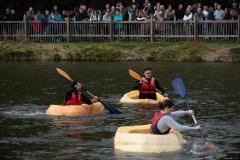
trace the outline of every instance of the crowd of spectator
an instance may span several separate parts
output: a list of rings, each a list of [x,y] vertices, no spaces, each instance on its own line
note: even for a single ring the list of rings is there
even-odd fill
[[[68,17],[72,21],[109,21],[113,20],[118,21],[148,21],[153,15],[153,19],[157,21],[174,21],[179,20],[190,21],[194,19],[199,20],[236,20],[240,14],[240,6],[237,2],[233,2],[230,8],[222,8],[221,4],[215,3],[211,6],[203,5],[200,3],[198,3],[186,6],[180,4],[175,8],[171,5],[166,6],[159,2],[155,2],[155,4],[150,4],[149,0],[145,0],[144,4],[139,4],[136,0],[132,0],[131,4],[129,6],[125,6],[120,2],[116,3],[116,5],[105,4],[104,10],[99,10],[88,7],[84,4],[80,4],[79,7],[76,7],[70,10],[63,9],[61,12],[55,4],[51,10],[41,11],[30,6],[27,12],[22,16],[17,16],[14,9],[6,9],[4,14],[0,16],[0,21],[20,21],[25,18],[29,21],[41,22],[41,23],[65,21]]]

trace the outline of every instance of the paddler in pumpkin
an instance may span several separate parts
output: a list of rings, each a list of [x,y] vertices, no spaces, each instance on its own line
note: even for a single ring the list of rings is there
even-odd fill
[[[70,90],[66,93],[65,98],[65,105],[80,105],[84,103],[89,104],[91,104],[98,101],[98,97],[96,96],[95,96],[92,98],[90,97],[82,87],[82,84],[78,81],[73,81],[73,82],[70,87]]]
[[[150,99],[157,100],[156,89],[162,92],[161,94],[166,97],[168,96],[164,88],[160,86],[159,82],[153,77],[152,70],[151,68],[145,68],[144,71],[144,75],[140,81],[137,81],[137,83],[134,89],[138,89],[139,91],[139,99]]]
[[[173,111],[174,109],[174,103],[170,100],[168,99],[159,104],[160,111],[157,111],[152,119],[151,123],[151,127],[149,131],[149,133],[154,134],[168,134],[171,128],[181,132],[185,131],[194,130],[199,130],[201,129],[199,125],[195,126],[184,126],[176,122],[175,119],[186,115],[190,116],[194,114],[193,110],[189,110],[185,111],[182,110],[178,111]]]

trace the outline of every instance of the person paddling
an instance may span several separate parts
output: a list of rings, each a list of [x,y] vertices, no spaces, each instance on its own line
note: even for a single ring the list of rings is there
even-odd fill
[[[98,101],[98,97],[96,96],[95,96],[92,98],[91,99],[82,87],[82,84],[78,81],[73,81],[70,87],[70,90],[66,93],[65,98],[65,105],[81,105],[82,103],[91,104]]]
[[[162,109],[161,110],[156,112],[151,122],[151,127],[149,131],[149,133],[154,134],[168,134],[171,128],[177,130],[181,132],[192,130],[199,130],[201,129],[199,125],[195,126],[184,126],[176,122],[174,119],[177,118],[187,115],[191,116],[192,115],[194,114],[193,110],[189,110],[185,111],[181,110],[182,111],[174,111],[173,113],[174,108],[174,104],[172,100],[167,99],[157,106]]]
[[[161,87],[159,83],[152,75],[152,69],[150,68],[145,68],[144,71],[144,75],[140,81],[137,81],[137,82],[136,86],[132,87],[135,89],[139,89],[139,99],[150,99],[157,100],[156,89],[161,91],[163,96],[167,97],[168,96],[164,88]]]

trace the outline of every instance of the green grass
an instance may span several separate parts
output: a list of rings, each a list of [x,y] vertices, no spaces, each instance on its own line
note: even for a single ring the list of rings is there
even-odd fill
[[[120,61],[129,60],[158,61],[174,61],[195,62],[199,62],[208,61],[207,56],[203,56],[208,53],[215,54],[221,49],[228,49],[232,51],[230,55],[234,61],[239,61],[240,57],[240,43],[236,42],[218,42],[214,43],[200,42],[196,43],[192,42],[161,42],[157,43],[135,42],[90,42],[68,43],[14,43],[6,42],[1,44],[0,49],[0,60],[33,60],[68,61]]]

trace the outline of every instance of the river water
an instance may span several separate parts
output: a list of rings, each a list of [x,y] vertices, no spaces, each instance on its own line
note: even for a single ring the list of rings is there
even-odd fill
[[[172,63],[150,62],[63,62],[0,62],[0,145],[0,159],[35,159],[39,160],[46,159],[70,160],[81,159],[150,159],[240,159],[240,133],[239,135],[240,111],[240,64],[228,63]],[[135,81],[128,74],[129,67],[139,73],[146,67],[152,67],[155,76],[168,91],[169,95],[176,100],[182,100],[179,96],[175,94],[171,86],[171,81],[177,76],[182,77],[187,91],[190,106],[195,112],[197,120],[203,129],[204,134],[210,142],[218,147],[213,150],[209,150],[202,147],[203,142],[199,133],[195,132],[183,133],[184,137],[188,142],[181,151],[159,154],[130,153],[114,150],[113,143],[114,135],[117,127],[128,125],[137,125],[150,123],[151,119],[157,108],[148,109],[143,106],[123,105],[118,101],[125,92],[130,91]],[[124,114],[116,115],[106,115],[99,117],[82,117],[48,116],[44,114],[50,104],[62,104],[64,95],[69,86],[69,82],[58,74],[55,69],[57,67],[62,68],[70,74],[73,79],[78,79],[91,91],[108,104],[117,108]],[[177,121],[183,124],[191,125],[193,123],[190,117],[186,117]],[[186,109],[186,105],[182,104],[176,109]]]

